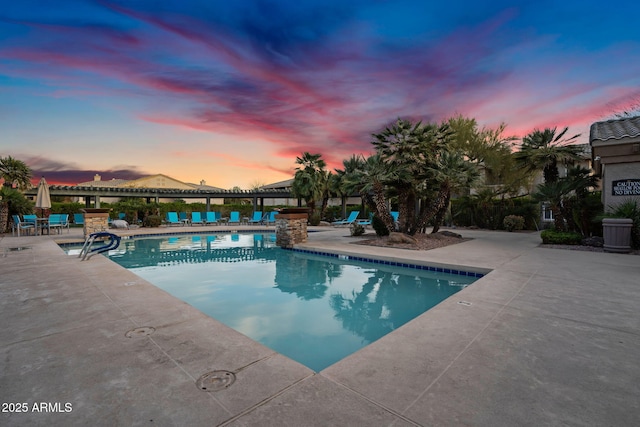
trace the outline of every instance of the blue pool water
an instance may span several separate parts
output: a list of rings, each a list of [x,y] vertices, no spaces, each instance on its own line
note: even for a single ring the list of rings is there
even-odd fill
[[[275,246],[275,236],[271,234],[219,234],[215,235],[183,235],[123,240],[119,249],[108,254],[111,259],[162,289],[230,327],[316,371],[323,369],[396,329],[471,283],[478,278],[352,260],[282,249]]]

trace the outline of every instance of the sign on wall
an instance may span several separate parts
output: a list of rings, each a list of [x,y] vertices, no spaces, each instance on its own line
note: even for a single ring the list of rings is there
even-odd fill
[[[612,195],[617,196],[625,196],[640,195],[640,179],[627,179],[623,180],[617,180],[612,182]]]

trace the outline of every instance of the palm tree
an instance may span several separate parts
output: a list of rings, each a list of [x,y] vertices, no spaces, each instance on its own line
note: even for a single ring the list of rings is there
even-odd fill
[[[580,149],[574,145],[567,145],[577,139],[581,135],[578,134],[566,139],[562,139],[569,129],[566,126],[557,136],[555,126],[553,129],[547,128],[541,131],[537,129],[524,137],[520,149],[516,154],[516,159],[522,167],[531,172],[539,170],[543,170],[544,182],[549,183],[557,182],[559,178],[558,164],[563,163],[567,164],[579,160]]]
[[[4,181],[4,187],[14,188],[14,184],[20,191],[30,187],[32,174],[30,169],[23,161],[15,159],[10,156],[0,158],[0,176]]]
[[[471,188],[474,183],[479,179],[480,175],[479,171],[475,164],[465,160],[460,152],[454,152],[444,151],[438,160],[437,167],[433,169],[435,180],[440,183],[439,192],[437,198],[438,201],[436,205],[438,207],[433,220],[433,228],[432,233],[436,233],[443,222],[446,213],[449,208],[452,193],[459,192]]]
[[[567,217],[566,210],[563,206],[564,200],[569,194],[573,190],[571,184],[568,180],[564,179],[558,181],[548,182],[538,185],[537,190],[533,195],[534,199],[543,202],[548,202],[554,218],[554,226],[557,231],[567,231]]]
[[[304,198],[307,205],[313,212],[317,201],[322,199],[326,185],[327,178],[325,169],[326,165],[325,161],[321,158],[322,154],[311,154],[305,151],[301,157],[296,157],[296,163],[301,167],[297,167],[292,186],[292,194],[296,197]]]
[[[386,190],[385,183],[396,178],[396,172],[385,163],[379,154],[374,154],[362,162],[360,168],[345,176],[345,187],[348,192],[356,192],[362,195],[370,209],[383,221],[389,232],[395,232],[394,221],[388,209],[388,204],[385,195]]]
[[[343,160],[344,169],[335,169],[336,174],[332,174],[330,186],[341,199],[341,214],[343,218],[346,218],[346,202],[349,195],[351,194],[348,186],[348,182],[350,178],[358,169],[362,168],[365,161],[364,157],[361,155],[352,154],[350,158]],[[364,202],[364,197],[362,197],[362,201]]]
[[[440,125],[432,124],[413,123],[407,120],[398,119],[393,125],[384,129],[381,133],[373,135],[375,139],[372,143],[383,161],[387,163],[395,172],[394,180],[385,183],[397,193],[400,228],[402,232],[413,235],[420,229],[418,225],[425,209],[430,205],[429,199],[435,194],[431,170],[443,148],[450,142],[453,132],[451,128],[445,123]],[[421,207],[421,213],[416,216],[416,206],[420,200]]]

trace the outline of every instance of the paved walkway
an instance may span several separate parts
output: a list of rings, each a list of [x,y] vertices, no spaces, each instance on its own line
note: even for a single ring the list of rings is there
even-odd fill
[[[54,240],[80,237],[80,229],[54,236],[1,237],[0,246],[0,389],[2,408],[0,426],[130,426],[134,425],[245,426],[446,426],[637,425],[640,415],[640,257],[636,256],[540,248],[538,233],[462,231],[472,241],[424,252],[353,245],[347,229],[324,229],[311,235],[306,246],[336,251],[492,270],[488,275],[392,333],[318,374],[215,321],[99,255],[84,263],[63,253]],[[224,390],[204,393],[195,384],[200,376],[215,369],[235,372],[236,382]]]

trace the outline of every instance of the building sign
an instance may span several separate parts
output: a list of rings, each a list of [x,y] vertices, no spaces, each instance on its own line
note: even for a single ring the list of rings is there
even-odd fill
[[[612,195],[617,196],[625,196],[640,195],[640,179],[628,179],[624,180],[617,180],[612,182]]]

